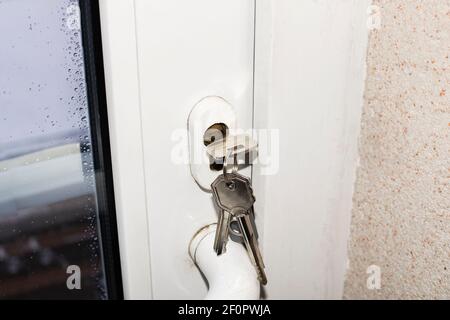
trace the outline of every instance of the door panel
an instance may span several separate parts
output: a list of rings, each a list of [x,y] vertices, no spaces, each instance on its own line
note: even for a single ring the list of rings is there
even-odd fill
[[[238,127],[247,129],[252,127],[253,75],[254,0],[201,0],[187,1],[165,0],[158,1],[138,0],[136,4],[137,38],[144,156],[152,270],[153,293],[155,299],[189,299],[202,298],[206,291],[206,285],[188,255],[188,246],[192,236],[200,227],[218,220],[210,194],[201,190],[191,176],[188,161],[180,161],[178,151],[187,156],[188,144],[185,135],[188,116],[194,105],[205,96],[214,95],[222,96],[232,104],[237,114]],[[242,173],[250,175],[250,168]]]

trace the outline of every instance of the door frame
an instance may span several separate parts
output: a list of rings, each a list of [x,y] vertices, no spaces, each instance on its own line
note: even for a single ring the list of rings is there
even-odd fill
[[[150,263],[150,251],[148,225],[143,149],[139,79],[136,35],[135,4],[134,0],[113,1],[107,0],[99,0],[103,54],[110,134],[112,163],[114,174],[115,202],[117,213],[118,232],[121,261],[124,295],[125,299],[153,299]]]

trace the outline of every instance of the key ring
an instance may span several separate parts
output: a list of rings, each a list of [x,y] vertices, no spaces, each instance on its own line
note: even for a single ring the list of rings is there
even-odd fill
[[[233,161],[232,174],[237,173],[238,169],[238,165],[237,152],[237,146],[235,146],[234,149],[235,153],[234,151]],[[223,174],[226,180],[228,181],[228,174],[227,170],[228,164],[227,159],[230,157],[226,156],[228,157],[224,157],[223,166]]]
[[[233,225],[234,225],[238,224],[238,222],[236,218],[233,218],[233,219],[230,224],[228,229],[230,233],[238,237],[242,238],[243,236],[243,235],[240,229],[240,226],[238,225],[239,231],[235,229],[233,229]]]

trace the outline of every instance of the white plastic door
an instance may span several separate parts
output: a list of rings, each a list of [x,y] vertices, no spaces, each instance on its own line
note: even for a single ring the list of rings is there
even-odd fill
[[[206,292],[206,285],[188,255],[189,240],[200,227],[218,220],[210,194],[201,190],[191,176],[188,161],[187,120],[192,107],[203,97],[214,95],[222,96],[234,106],[239,128],[247,129],[252,127],[253,108],[254,0],[197,0],[187,1],[165,0],[138,0],[134,1],[102,1],[103,31],[112,141],[119,225],[126,297],[132,298],[183,299],[202,298]]]

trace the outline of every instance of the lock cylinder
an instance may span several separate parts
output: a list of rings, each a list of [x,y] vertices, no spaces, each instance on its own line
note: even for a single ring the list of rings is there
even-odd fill
[[[215,160],[210,157],[207,152],[207,147],[215,142],[222,140],[236,127],[236,115],[232,106],[224,98],[217,96],[209,96],[200,100],[192,109],[189,115],[188,122],[189,153],[190,167],[191,175],[202,190],[211,191],[210,185],[221,172],[224,164],[219,161]]]

